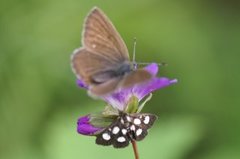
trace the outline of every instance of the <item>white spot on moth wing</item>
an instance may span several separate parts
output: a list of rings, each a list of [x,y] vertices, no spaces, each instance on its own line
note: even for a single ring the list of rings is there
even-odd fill
[[[122,119],[121,118],[121,123],[124,124],[124,120]]]
[[[141,124],[141,120],[137,118],[134,119],[134,124],[138,125]]]
[[[143,122],[146,124],[148,124],[150,120],[150,117],[148,116],[146,116]]]
[[[135,125],[132,125],[130,128],[130,130],[135,131]]]
[[[126,135],[127,131],[126,129],[122,129],[122,134],[125,135]]]
[[[128,116],[126,116],[127,121],[131,122],[131,118]]]
[[[107,133],[103,133],[102,136],[103,139],[107,141],[111,139],[110,135]]]
[[[112,131],[113,134],[117,134],[120,130],[119,127],[115,126]]]
[[[136,132],[137,137],[138,136],[141,135],[142,131],[143,130],[139,128]]]
[[[118,137],[117,140],[119,142],[125,142],[126,141],[125,137],[121,136],[122,137]]]

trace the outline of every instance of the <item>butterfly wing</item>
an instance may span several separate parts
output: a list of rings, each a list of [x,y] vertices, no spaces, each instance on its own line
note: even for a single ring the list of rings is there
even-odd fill
[[[78,78],[82,79],[87,85],[92,85],[94,89],[99,84],[105,83],[107,81],[116,77],[116,72],[119,67],[125,63],[129,63],[129,57],[127,47],[111,22],[107,17],[100,9],[94,8],[87,17],[85,21],[84,29],[83,33],[82,42],[83,47],[75,51],[72,57],[72,67]],[[109,88],[111,91],[115,88],[110,89],[113,86],[110,84]]]
[[[95,96],[106,95],[110,92],[115,91],[113,90],[117,89],[118,86],[121,80],[121,77],[115,77],[117,78],[113,78],[101,84],[91,86],[89,89],[89,94],[93,96],[93,97]]]
[[[122,86],[120,87],[126,87],[124,88],[131,86],[135,84],[138,84],[146,82],[152,78],[152,74],[151,74],[147,71],[143,69],[138,69],[136,70],[135,70],[127,74],[126,75],[123,79],[120,85]]]
[[[91,87],[90,88],[89,92],[91,95],[91,93],[98,96],[101,95],[106,94],[115,90],[118,88],[126,88],[131,86],[135,84],[140,84],[146,82],[152,78],[152,75],[147,71],[143,69],[139,69],[137,70],[136,70],[126,74],[124,77],[120,76],[120,77],[111,78],[111,79],[101,84],[95,85]],[[106,77],[105,74],[106,73],[102,73],[103,76]],[[109,73],[108,75],[110,76],[111,74]]]
[[[99,78],[95,78],[94,79],[95,75],[100,74],[104,72],[108,72],[107,69],[110,70],[114,68],[115,67],[110,67],[106,68],[106,66],[111,65],[109,62],[109,61],[104,60],[103,61],[101,57],[93,54],[89,51],[84,48],[80,48],[75,51],[72,57],[72,66],[73,70],[79,79],[83,80],[87,85],[96,84],[104,82],[111,78],[113,76],[110,72],[105,74],[105,77],[100,79]]]
[[[84,47],[92,53],[102,57],[104,59],[110,61],[114,64],[116,63],[120,63],[124,61],[129,61],[129,57],[128,50],[124,42],[112,23],[108,18],[100,9],[95,7],[86,18],[84,27],[83,36],[82,42]]]

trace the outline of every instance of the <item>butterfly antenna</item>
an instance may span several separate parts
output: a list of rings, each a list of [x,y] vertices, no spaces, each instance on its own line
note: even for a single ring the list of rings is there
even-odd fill
[[[137,69],[137,64],[135,59],[136,55],[135,57],[136,53],[136,42],[137,40],[135,36],[134,41],[133,54],[133,59],[132,57],[133,62],[132,60],[133,66],[134,67],[132,68]]]
[[[164,62],[160,62],[162,63],[155,63],[159,66],[167,66],[168,64]],[[147,65],[152,63],[139,62],[137,62],[137,65]]]
[[[133,53],[132,61],[133,65],[133,69],[136,70],[138,65],[147,65],[151,63],[140,62],[136,62],[136,48],[137,40],[135,36],[134,38],[133,41],[134,39]],[[161,62],[163,63],[157,63],[158,66],[167,66],[167,63]]]

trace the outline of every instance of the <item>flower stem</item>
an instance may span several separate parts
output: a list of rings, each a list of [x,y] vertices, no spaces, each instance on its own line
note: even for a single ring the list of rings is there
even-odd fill
[[[135,140],[131,140],[132,146],[134,151],[135,159],[139,159],[139,155],[136,142]]]

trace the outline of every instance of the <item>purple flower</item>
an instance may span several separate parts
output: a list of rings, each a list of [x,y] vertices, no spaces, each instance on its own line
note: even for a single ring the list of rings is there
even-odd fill
[[[152,92],[154,91],[162,88],[168,86],[177,82],[177,79],[175,79],[171,80],[165,77],[156,77],[156,76],[158,72],[158,65],[154,63],[150,64],[143,69],[145,69],[153,75],[153,77],[149,82],[142,84],[133,85],[132,87],[123,89],[117,90],[117,92],[113,92],[113,93],[104,97],[103,97],[105,101],[114,107],[119,110],[124,110],[125,106],[126,107],[129,100],[132,96],[133,96],[137,97],[138,101],[140,101],[146,96]]]
[[[104,128],[97,127],[93,127],[95,126],[91,125],[90,120],[90,115],[88,115],[86,116],[81,117],[78,119],[77,126],[78,124],[77,129],[78,133],[85,135],[95,135],[93,134],[101,130],[102,129]]]
[[[176,83],[178,79],[171,79],[164,77],[156,77],[156,76],[158,72],[158,65],[154,63],[153,63],[151,64],[150,64],[144,68],[146,70],[153,75],[153,78],[149,81],[145,83],[141,84],[137,84],[132,86],[128,88],[121,88],[108,95],[100,97],[105,101],[106,101],[109,105],[115,109],[120,111],[124,111],[127,106],[128,106],[129,102],[132,97],[137,97],[134,99],[137,99],[138,104],[141,100],[152,92],[170,85]],[[89,116],[83,116],[85,117],[81,117],[78,121],[78,131],[80,134],[89,135],[93,135],[103,128],[96,127],[95,123],[93,122],[90,123],[91,117]],[[82,80],[78,79],[77,82],[78,86],[82,87],[80,88],[88,89],[88,87]]]

